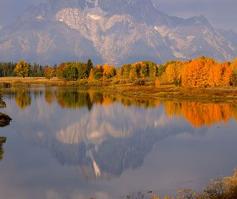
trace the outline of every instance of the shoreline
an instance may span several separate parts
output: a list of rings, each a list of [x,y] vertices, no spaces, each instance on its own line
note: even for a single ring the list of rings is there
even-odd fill
[[[14,77],[0,77],[0,88],[8,88],[27,85],[30,86],[40,86],[63,87],[76,87],[83,91],[93,90],[98,92],[115,93],[120,94],[126,97],[134,97],[140,99],[158,99],[181,100],[191,100],[206,101],[221,102],[232,101],[237,101],[237,87],[226,87],[204,88],[188,88],[178,87],[171,85],[156,87],[154,82],[150,81],[146,81],[144,85],[137,85],[133,82],[129,81],[120,82],[115,80],[105,81],[101,80],[89,82],[87,80],[73,81],[68,81],[62,80],[55,78],[50,80],[43,77],[28,77],[24,78]]]

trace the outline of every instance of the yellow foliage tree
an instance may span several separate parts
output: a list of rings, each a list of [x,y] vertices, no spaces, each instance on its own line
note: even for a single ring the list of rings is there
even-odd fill
[[[111,66],[107,64],[106,64],[104,65],[103,66],[103,77],[106,78],[111,78],[115,76],[116,75],[116,71],[114,66]]]
[[[30,66],[26,61],[22,60],[20,60],[17,64],[14,70],[14,72],[15,72],[17,76],[22,77],[28,77],[30,72]]]
[[[169,85],[170,84],[180,85],[181,81],[181,78],[182,70],[184,66],[185,62],[177,61],[170,61],[163,65],[159,66],[160,68],[159,70],[161,71],[158,78],[159,78],[161,84],[165,85],[165,84]]]

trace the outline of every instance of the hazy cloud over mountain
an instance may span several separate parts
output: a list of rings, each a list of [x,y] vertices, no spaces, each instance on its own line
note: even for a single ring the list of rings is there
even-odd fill
[[[235,0],[174,0],[153,0],[160,8],[164,12],[168,13],[170,15],[185,17],[190,17],[196,15],[203,15],[207,17],[212,24],[218,28],[234,29],[237,30],[236,20],[237,18],[237,11],[236,13],[237,1]],[[0,0],[0,25],[5,25],[15,20],[17,16],[21,15],[27,7],[33,4],[38,4],[36,3],[44,2],[44,0]]]

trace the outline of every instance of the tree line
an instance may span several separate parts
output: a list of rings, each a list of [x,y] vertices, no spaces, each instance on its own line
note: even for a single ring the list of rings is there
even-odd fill
[[[172,85],[184,87],[198,87],[202,88],[209,87],[218,87],[237,86],[237,59],[230,62],[219,62],[211,58],[205,57],[200,57],[195,59],[186,61],[169,61],[164,64],[159,64],[149,61],[143,61],[129,64],[125,64],[119,67],[107,64],[101,65],[94,65],[90,59],[86,62],[66,62],[53,66],[43,66],[36,64],[30,64],[23,60],[22,60],[17,63],[0,63],[0,76],[39,77],[45,77],[48,79],[56,78],[68,81],[72,81],[85,80],[89,81],[100,80],[110,80],[108,79],[123,81],[121,80],[126,80],[130,82],[137,82],[144,85],[146,81],[153,81],[157,87],[164,85]]]
[[[11,62],[0,62],[0,77],[12,77],[16,76],[29,77],[44,77],[44,66],[34,63],[35,64],[30,64],[23,60],[22,60],[17,63]]]
[[[206,88],[209,87],[222,87],[237,86],[237,59],[230,62],[225,62],[221,63],[211,58],[205,57],[200,57],[195,59],[187,61],[174,61],[168,62],[164,65],[160,65],[159,68],[158,76],[156,80],[156,84],[157,86],[173,84],[177,86],[188,87]]]

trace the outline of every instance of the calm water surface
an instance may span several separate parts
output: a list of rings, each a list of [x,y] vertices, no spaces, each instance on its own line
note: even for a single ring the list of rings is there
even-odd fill
[[[2,154],[0,158],[0,198],[9,199],[82,199],[96,198],[101,199],[122,198],[127,194],[152,190],[158,194],[174,193],[179,189],[185,188],[202,189],[210,179],[230,175],[237,166],[237,130],[237,105],[233,103],[213,103],[187,102],[148,100],[137,100],[116,95],[91,92],[85,93],[73,88],[23,88],[5,89],[2,97],[7,106],[0,111],[9,115],[13,120],[9,126],[0,129],[0,136],[7,137],[7,142],[2,145]]]

